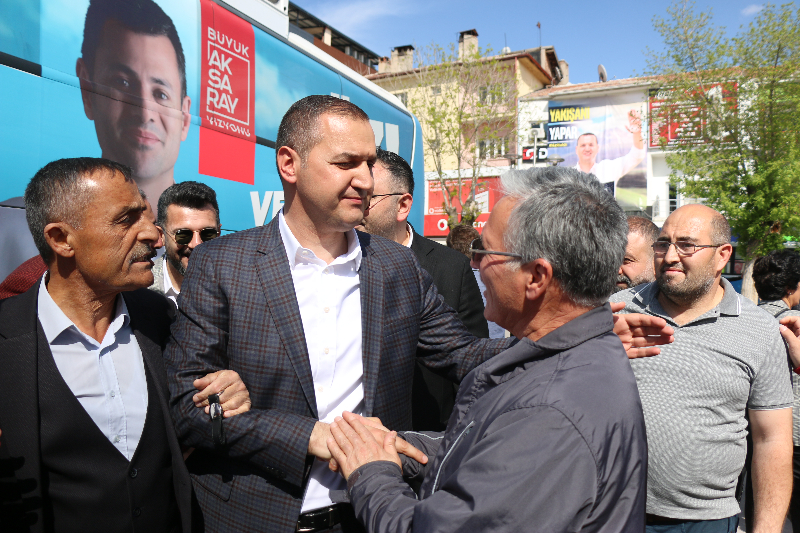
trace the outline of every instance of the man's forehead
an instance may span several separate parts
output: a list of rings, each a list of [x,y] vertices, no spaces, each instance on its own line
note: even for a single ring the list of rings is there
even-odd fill
[[[678,215],[680,216],[670,217],[666,220],[658,239],[670,238],[674,239],[693,240],[701,239],[710,236],[711,232],[711,222],[710,218],[696,215]]]

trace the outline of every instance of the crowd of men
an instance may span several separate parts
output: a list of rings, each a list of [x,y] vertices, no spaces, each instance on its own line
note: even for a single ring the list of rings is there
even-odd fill
[[[788,320],[789,329],[739,295],[720,274],[732,253],[730,228],[720,212],[695,204],[673,211],[661,230],[645,219],[626,216],[601,182],[578,169],[553,167],[503,174],[504,193],[479,236],[454,232],[451,249],[424,239],[406,222],[413,199],[413,174],[405,160],[378,148],[366,113],[347,100],[311,95],[293,104],[280,122],[275,159],[284,189],[285,205],[270,224],[220,237],[220,214],[213,189],[196,182],[173,183],[159,196],[155,217],[127,166],[104,159],[78,158],[50,162],[35,175],[25,191],[26,217],[45,268],[20,295],[0,301],[0,483],[0,521],[4,531],[291,532],[566,531],[735,532],[738,520],[737,487],[751,433],[752,532],[779,532],[789,505],[792,483],[792,385],[786,353],[800,361],[799,323]],[[490,337],[490,322],[510,334]]]

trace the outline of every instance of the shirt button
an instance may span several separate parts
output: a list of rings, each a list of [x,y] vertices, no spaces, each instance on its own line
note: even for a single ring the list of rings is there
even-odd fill
[[[317,391],[321,393],[324,392],[324,387],[321,385],[320,384],[317,388]]]
[[[131,478],[136,478],[138,474],[138,470],[136,468],[132,468],[129,474]]]
[[[111,391],[110,394],[110,395],[113,399],[116,395],[115,391]]]
[[[324,307],[324,312],[327,313],[328,313],[330,309],[328,308],[330,307]]]
[[[328,354],[329,352],[329,348],[325,348],[324,351],[325,354]]]
[[[134,517],[140,517],[142,512],[141,509],[137,507],[137,508],[134,509],[133,514]]]
[[[119,435],[116,435],[113,440],[114,443],[119,443],[121,439]]]
[[[324,275],[325,274],[329,274],[330,272],[331,271],[327,268],[323,270]]]

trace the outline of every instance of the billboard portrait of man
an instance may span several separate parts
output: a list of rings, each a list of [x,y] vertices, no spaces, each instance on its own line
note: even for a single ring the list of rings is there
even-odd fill
[[[155,202],[166,188],[174,183],[174,167],[179,154],[181,142],[187,138],[191,119],[190,111],[191,101],[187,93],[185,56],[176,28],[171,18],[153,0],[91,0],[86,14],[80,58],[76,61],[76,74],[80,78],[84,111],[88,119],[93,121],[103,157],[131,166],[136,184]]]
[[[632,136],[632,143],[630,151],[623,156],[613,159],[607,159],[597,162],[596,160],[600,147],[596,133],[586,132],[579,136],[576,143],[576,151],[578,162],[574,168],[587,173],[595,175],[601,183],[613,185],[607,185],[612,193],[619,179],[641,163],[646,154],[641,131],[641,117],[638,112],[631,110],[628,114],[628,123],[625,128]]]

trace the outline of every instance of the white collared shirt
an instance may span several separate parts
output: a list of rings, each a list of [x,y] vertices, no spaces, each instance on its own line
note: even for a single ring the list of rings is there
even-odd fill
[[[355,229],[346,233],[348,248],[345,254],[336,258],[329,264],[319,258],[309,249],[303,248],[292,233],[280,210],[279,215],[279,228],[289,263],[303,326],[312,374],[319,421],[330,423],[345,410],[363,415],[364,407],[362,348],[362,331],[359,269],[362,256],[361,248]],[[330,471],[326,462],[314,461],[302,507],[303,512],[331,505],[330,490],[346,490],[346,483],[339,474]]]
[[[163,279],[164,295],[171,300],[177,305],[177,297],[181,291],[174,287],[168,270],[169,266],[167,262],[167,258],[165,254],[161,260],[163,261],[162,270]]]
[[[413,229],[410,224],[407,223],[407,228],[408,242],[404,245],[410,249],[412,245],[414,233]]]
[[[640,163],[646,154],[645,150],[632,147],[630,151],[624,156],[614,159],[608,159],[596,162],[588,173],[596,176],[601,183],[615,183]],[[579,162],[573,167],[582,171]]]
[[[42,279],[38,296],[37,314],[57,367],[67,385],[97,426],[122,455],[131,460],[143,432],[148,403],[148,396],[144,365],[141,351],[131,328],[127,307],[122,296],[118,294],[112,321],[101,343],[81,332],[52,299],[46,287],[46,273]]]

